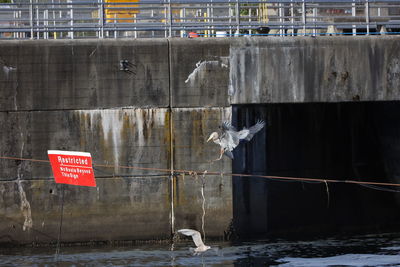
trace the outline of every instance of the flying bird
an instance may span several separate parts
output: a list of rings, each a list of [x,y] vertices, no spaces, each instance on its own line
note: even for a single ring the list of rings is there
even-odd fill
[[[196,247],[194,250],[195,254],[196,254],[207,251],[207,250],[211,249],[211,247],[204,244],[201,237],[200,232],[190,229],[181,229],[177,232],[187,236],[191,236],[196,246]]]
[[[208,142],[211,140],[217,144],[221,147],[220,152],[220,157],[215,160],[221,160],[223,153],[227,156],[232,159],[234,158],[232,151],[239,145],[240,140],[250,141],[254,135],[258,132],[265,126],[265,121],[259,120],[256,124],[252,126],[248,129],[244,128],[240,131],[237,131],[235,127],[234,127],[227,121],[223,122],[221,127],[222,131],[221,136],[216,132],[211,133],[207,141]]]

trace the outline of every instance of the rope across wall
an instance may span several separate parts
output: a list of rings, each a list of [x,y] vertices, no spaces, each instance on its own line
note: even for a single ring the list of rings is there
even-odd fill
[[[212,175],[225,176],[245,177],[254,178],[263,178],[272,180],[277,181],[295,181],[302,182],[331,183],[335,183],[354,184],[364,186],[371,189],[378,190],[382,190],[390,192],[394,192],[398,193],[400,190],[396,190],[384,188],[381,186],[396,187],[400,187],[400,183],[389,183],[373,181],[366,181],[351,179],[343,179],[345,180],[335,179],[301,177],[277,176],[268,175],[248,174],[228,173],[207,171],[207,173],[203,174],[205,172],[200,170],[196,170],[174,169],[173,172],[176,175],[182,174],[187,175],[191,175],[196,176],[202,174],[206,176]],[[133,166],[102,164],[97,164],[93,163],[93,167],[112,168],[129,169],[147,171],[156,171],[162,173],[171,173],[171,169],[159,168],[145,167]],[[7,160],[13,160],[26,161],[38,163],[50,163],[50,161],[48,160],[37,159],[8,156],[0,156],[0,159]],[[167,175],[145,175],[141,174],[143,175],[138,175],[138,178],[144,177],[148,178],[157,177],[170,177]],[[111,175],[111,174],[106,177],[120,177],[116,174]],[[127,177],[137,177],[134,175],[121,175]]]

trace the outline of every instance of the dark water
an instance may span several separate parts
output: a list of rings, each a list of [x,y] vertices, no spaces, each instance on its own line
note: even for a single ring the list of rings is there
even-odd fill
[[[284,267],[297,266],[400,266],[400,234],[387,234],[383,235],[374,235],[356,236],[338,239],[333,238],[309,241],[268,241],[244,242],[235,244],[225,243],[205,242],[216,248],[198,256],[193,256],[187,247],[193,246],[191,242],[183,241],[175,244],[171,252],[171,245],[149,245],[125,247],[105,247],[99,248],[77,247],[62,247],[58,258],[55,257],[55,249],[32,248],[28,249],[2,249],[0,253],[0,266],[280,266]]]

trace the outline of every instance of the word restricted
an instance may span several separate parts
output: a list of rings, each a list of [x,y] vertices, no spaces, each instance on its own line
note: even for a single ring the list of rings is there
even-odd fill
[[[48,154],[56,183],[69,184],[73,185],[86,186],[90,186],[95,187],[96,183],[92,166],[92,161],[91,154],[86,152],[65,151],[55,150],[48,150]]]

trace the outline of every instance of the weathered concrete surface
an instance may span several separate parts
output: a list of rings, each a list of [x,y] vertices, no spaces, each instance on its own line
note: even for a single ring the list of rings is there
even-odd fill
[[[203,180],[204,171],[212,172],[231,173],[231,160],[225,157],[221,161],[210,162],[219,157],[219,146],[213,143],[205,143],[209,134],[217,129],[221,121],[227,120],[231,120],[231,108],[174,108],[172,117],[173,125],[173,134],[174,154],[173,152],[174,169],[185,169],[198,171],[192,175],[181,175],[177,177],[174,185],[176,189],[174,199],[175,207],[175,229],[189,228],[202,230],[204,222],[204,228],[206,236],[211,236],[215,237],[220,236],[228,229],[232,216],[232,200],[231,177],[225,176],[205,175]],[[202,193],[203,181],[204,183],[204,189]]]
[[[170,154],[169,112],[165,109],[131,109],[23,112],[0,113],[1,121],[8,130],[3,132],[0,138],[2,150],[0,155],[13,155],[24,158],[47,159],[47,149],[55,149],[90,152],[93,157],[97,188],[89,188],[65,186],[65,197],[62,242],[73,242],[151,239],[164,239],[170,236],[171,228],[170,224],[171,200],[169,176],[159,171],[128,169],[119,166],[151,167],[169,170]],[[54,183],[49,164],[28,161],[10,160],[0,160],[0,181],[1,196],[0,209],[4,219],[1,224],[0,244],[13,241],[17,243],[52,242],[56,240],[59,226],[61,198],[60,186]],[[110,168],[96,167],[96,164],[108,164]]]
[[[132,106],[137,107],[168,107],[171,102],[171,107],[226,107],[230,104],[300,102],[334,102],[359,100],[363,101],[400,100],[400,94],[397,87],[400,82],[400,73],[399,36],[380,36],[378,37],[326,37],[320,38],[298,37],[243,38],[175,39],[130,40],[6,41],[1,42],[0,61],[0,85],[2,92],[0,99],[0,110],[94,109]],[[120,60],[128,60],[127,71],[120,70]]]
[[[230,108],[182,109],[172,109],[172,122],[169,109],[157,108],[126,108],[122,109],[16,112],[0,112],[0,119],[5,130],[0,137],[1,155],[33,159],[47,160],[47,149],[55,149],[77,151],[87,151],[92,154],[97,182],[97,188],[84,188],[65,185],[65,197],[62,242],[73,242],[154,239],[166,239],[170,237],[172,224],[171,217],[175,217],[175,228],[192,227],[200,229],[203,224],[207,236],[222,237],[232,218],[231,177],[207,176],[204,191],[204,208],[205,214],[203,218],[203,196],[201,192],[201,179],[186,175],[174,178],[172,188],[168,170],[172,161],[175,169],[219,171],[230,172],[231,166],[230,161],[225,159],[211,165],[208,161],[218,156],[218,147],[214,144],[205,144],[206,136],[216,128],[221,120],[230,119]],[[2,194],[0,201],[0,211],[5,220],[1,221],[0,243],[52,243],[57,239],[60,220],[61,191],[60,186],[54,183],[49,163],[15,160],[0,160],[0,190]],[[124,168],[124,166],[162,169],[166,171]],[[172,213],[171,197],[174,196],[175,213]],[[111,167],[101,167],[96,164],[105,164]],[[174,138],[171,144],[171,128]]]
[[[232,218],[232,205],[231,181],[229,177],[206,176],[203,203],[201,173],[205,170],[212,171],[231,172],[231,161],[226,159],[212,164],[208,162],[218,156],[218,146],[204,141],[221,121],[230,118],[230,104],[324,102],[376,100],[399,100],[400,68],[399,37],[292,38],[258,38],[135,40],[5,41],[0,44],[0,119],[3,129],[0,135],[0,156],[47,159],[47,149],[74,150],[91,152],[95,164],[108,164],[109,168],[95,166],[98,188],[66,187],[62,241],[165,239],[171,236],[171,228],[193,227],[202,231],[203,221],[206,237],[222,237]],[[55,186],[48,163],[14,160],[0,160],[0,215],[5,218],[0,223],[0,243],[54,242],[59,224],[60,186]],[[171,180],[168,176],[172,169],[196,170],[198,178],[178,175]],[[256,182],[251,189],[263,195],[266,189]],[[163,170],[139,170],[120,166],[150,167]],[[120,70],[120,60],[128,60],[127,71]],[[261,230],[266,226],[259,222],[251,226]],[[388,164],[395,170],[396,159],[392,158]],[[250,164],[254,155],[245,154]],[[269,205],[264,203],[258,207],[267,209]],[[250,169],[257,173],[265,169]],[[381,135],[392,134],[391,129]],[[259,155],[259,161],[267,159]],[[259,144],[255,138],[252,145]]]
[[[0,97],[0,110],[37,110],[70,109],[91,109],[127,106],[154,107],[168,107],[168,49],[167,40],[157,39],[150,42],[142,40],[123,40],[113,41],[109,40],[43,41],[4,41],[0,43],[0,86],[2,93]],[[120,71],[120,60],[128,60],[127,71]]]
[[[179,38],[177,39],[170,39],[170,55],[171,69],[170,73],[171,81],[171,106],[176,107],[229,107],[227,86],[229,83],[229,48],[233,40],[222,38],[218,38],[211,40],[199,38],[198,40]]]
[[[334,102],[358,101],[400,100],[400,93],[398,88],[400,83],[400,39],[397,35],[392,37],[332,37],[312,38],[308,37],[284,38],[237,38],[230,46],[230,86],[231,104],[268,103]]]
[[[62,234],[61,242],[81,242],[98,241],[167,239],[170,235],[170,228],[169,219],[170,207],[168,199],[170,194],[168,178],[163,177],[157,178],[115,178],[97,179],[97,188],[92,188],[72,186],[65,186]],[[2,214],[0,243],[6,244],[43,243],[56,243],[60,226],[61,188],[52,181],[37,179],[31,180],[21,179],[21,181],[0,182],[1,194],[0,209]]]
[[[47,159],[47,150],[51,149],[77,151],[87,151],[92,153],[94,162],[115,166],[111,168],[97,168],[109,176],[116,175],[148,174],[152,176],[160,172],[118,168],[118,166],[129,166],[134,165],[138,167],[169,168],[169,114],[167,109],[160,108],[158,109],[128,109],[57,111],[37,112],[0,112],[0,120],[6,129],[0,137],[2,155],[12,155],[16,157],[40,159]],[[15,179],[20,175],[27,178],[43,178],[52,176],[47,164],[41,164],[30,162],[17,172],[20,161],[1,160],[0,179]]]

